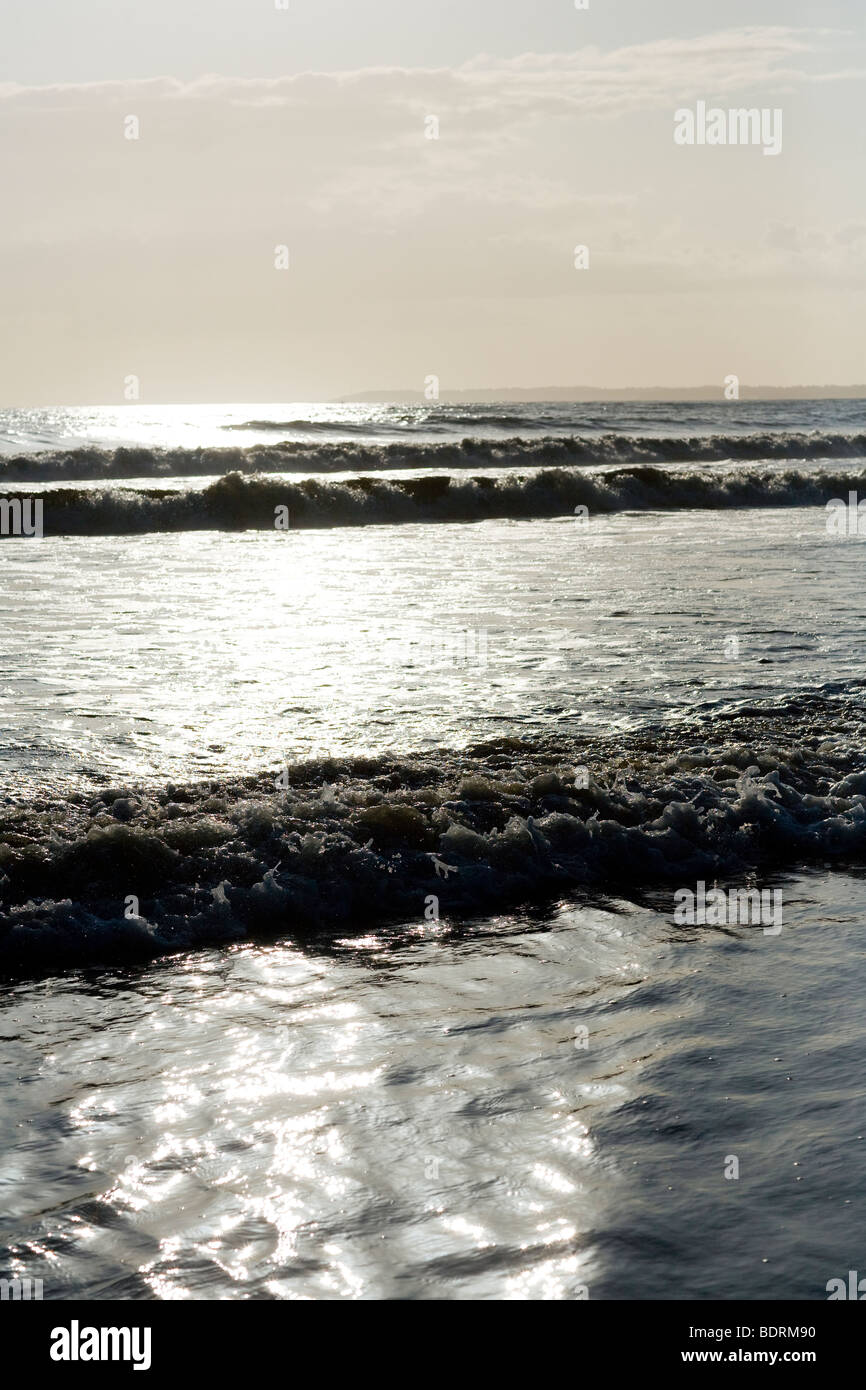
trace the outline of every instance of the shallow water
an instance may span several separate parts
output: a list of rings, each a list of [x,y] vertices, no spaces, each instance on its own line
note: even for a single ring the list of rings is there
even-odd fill
[[[0,1274],[43,1279],[45,1298],[676,1298],[817,1299],[862,1258],[866,1125],[862,1083],[866,826],[861,536],[830,537],[819,471],[832,464],[841,486],[863,468],[861,402],[776,402],[727,407],[260,407],[0,413],[0,449],[49,500],[64,487],[37,481],[43,455],[85,495],[125,444],[146,467],[108,496],[92,535],[74,535],[78,493],[45,539],[5,537],[0,548],[0,968],[11,970],[0,986]],[[97,534],[140,507],[149,527],[147,488],[206,496],[214,471],[201,449],[239,449],[321,444],[319,486],[345,486],[345,445],[407,448],[406,478],[423,478],[431,444],[514,436],[592,439],[616,431],[592,514],[522,517],[519,486],[513,519],[416,524],[402,497],[392,515],[323,513],[310,529],[205,530],[193,499],[176,533]],[[724,878],[783,893],[783,930],[674,926],[675,888]],[[618,494],[614,463],[656,449],[675,458],[632,471]],[[466,457],[508,487],[515,458]],[[230,484],[226,524],[260,525],[230,511],[249,494]],[[759,431],[774,436],[767,457],[750,464]],[[572,482],[593,454],[576,452]],[[840,459],[822,456],[843,434]]]
[[[858,679],[864,674],[861,648],[863,539],[829,538],[821,508],[635,514],[549,521],[362,528],[340,532],[151,535],[133,538],[9,539],[3,546],[0,756],[9,790],[53,793],[90,781],[92,774],[144,782],[253,770],[323,753],[458,746],[507,731],[530,736],[550,728],[606,730],[766,695]]]
[[[670,403],[642,402],[540,403],[429,403],[418,405],[327,403],[145,406],[0,409],[0,456],[76,447],[214,448],[269,443],[282,438],[305,441],[366,439],[385,442],[401,438],[430,441],[469,436],[484,438],[512,435],[553,434],[591,436],[611,430],[660,435],[720,432],[864,427],[863,401],[852,399]]]
[[[3,1157],[0,1267],[44,1279],[45,1298],[822,1298],[827,1280],[857,1265],[866,1204],[866,1112],[862,1092],[865,883],[861,878],[818,873],[783,880],[784,930],[674,928],[666,911],[614,902],[573,905],[446,930],[418,923],[381,933],[196,953],[136,971],[79,974],[8,988],[0,1012],[4,1052],[19,1081],[0,1090]],[[732,1156],[739,1158],[739,1179],[724,1178]]]

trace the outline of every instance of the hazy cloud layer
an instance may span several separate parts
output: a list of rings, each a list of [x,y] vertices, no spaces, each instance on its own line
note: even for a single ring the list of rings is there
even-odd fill
[[[863,148],[845,36],[826,29],[752,28],[617,49],[474,59],[453,70],[372,69],[252,81],[211,75],[185,84],[167,78],[127,83],[0,88],[3,298],[12,327],[3,374],[6,402],[116,399],[126,373],[140,373],[147,400],[329,396],[371,386],[413,386],[431,371],[453,386],[523,383],[664,384],[710,380],[732,371],[762,382],[854,380],[863,374],[850,299],[866,287],[866,213],[861,186]],[[770,161],[757,148],[677,148],[672,139],[673,111],[696,102],[784,109],[783,155]],[[574,270],[573,247],[590,246],[590,270]],[[274,269],[274,247],[289,246],[290,270]],[[140,123],[138,140],[123,138],[129,116]],[[439,139],[424,138],[430,116],[439,120]]]

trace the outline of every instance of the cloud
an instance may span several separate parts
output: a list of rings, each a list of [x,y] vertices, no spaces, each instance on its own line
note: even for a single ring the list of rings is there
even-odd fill
[[[814,73],[790,63],[844,48],[846,32],[833,29],[750,26],[687,39],[662,39],[609,51],[588,47],[568,53],[528,53],[509,59],[480,55],[453,69],[368,68],[355,71],[309,72],[275,79],[245,79],[209,74],[186,83],[167,77],[130,82],[112,81],[27,87],[12,83],[0,84],[0,101],[69,111],[96,101],[126,100],[135,95],[140,101],[227,102],[243,105],[305,110],[374,104],[382,108],[416,104],[421,95],[436,94],[463,115],[488,113],[492,103],[504,120],[531,107],[532,113],[581,110],[604,116],[623,114],[697,93],[721,95],[759,85],[770,92],[809,82],[859,78],[863,71],[849,68]]]
[[[673,111],[698,99],[760,106],[838,102],[852,69],[844,35],[821,29],[754,27],[601,51],[476,58],[454,69],[373,69],[251,80],[209,74],[189,83],[172,79],[0,88],[0,174],[6,211],[0,227],[0,279],[5,306],[20,325],[43,321],[64,342],[111,327],[118,341],[147,339],[156,362],[168,339],[182,345],[191,325],[205,324],[194,346],[203,365],[219,343],[224,357],[239,336],[261,336],[272,356],[288,334],[300,344],[345,318],[346,304],[378,313],[398,360],[406,303],[415,304],[415,336],[424,336],[416,305],[479,302],[506,321],[514,305],[570,306],[607,296],[723,294],[726,283],[762,287],[800,276],[811,253],[811,284],[862,284],[864,269],[860,235],[830,237],[833,219],[856,229],[863,213],[862,194],[852,193],[844,218],[829,200],[811,211],[812,233],[797,234],[815,160],[788,138],[781,160],[763,161],[758,150],[676,150],[672,138]],[[591,245],[593,273],[581,279],[571,263],[575,243]],[[289,245],[293,270],[280,280],[273,265],[276,244]],[[124,119],[133,114],[140,121],[140,139],[124,139]],[[439,140],[424,138],[429,115],[439,118]],[[476,314],[474,341],[492,332]],[[333,336],[321,348],[323,362],[333,350]]]
[[[825,29],[750,27],[688,39],[666,39],[606,52],[587,47],[568,54],[526,54],[509,60],[480,56],[453,70],[369,69],[355,72],[307,73],[279,79],[242,79],[208,75],[186,84],[171,78],[29,88],[6,84],[0,88],[5,130],[2,158],[6,189],[28,188],[34,154],[54,176],[64,216],[70,213],[65,165],[86,171],[87,194],[111,214],[100,194],[117,186],[126,197],[132,150],[121,138],[122,117],[135,113],[141,124],[141,140],[134,153],[154,183],[155,200],[168,193],[172,170],[184,169],[186,187],[171,192],[183,202],[199,197],[199,173],[206,173],[224,193],[230,219],[250,187],[268,204],[277,185],[314,211],[349,197],[369,217],[379,208],[392,217],[399,203],[421,205],[466,191],[478,201],[519,201],[534,176],[540,203],[551,206],[575,191],[570,169],[557,174],[547,153],[556,146],[603,147],[605,137],[596,123],[653,112],[664,118],[676,107],[702,96],[713,102],[740,95],[751,104],[769,105],[781,95],[852,75],[851,69],[810,71],[808,65],[842,43],[845,36]],[[424,120],[430,114],[440,120],[440,141],[424,141]],[[159,209],[140,209],[146,225]]]

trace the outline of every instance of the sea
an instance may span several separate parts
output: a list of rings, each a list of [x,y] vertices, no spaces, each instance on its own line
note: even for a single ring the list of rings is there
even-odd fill
[[[41,1279],[44,1300],[341,1300],[826,1299],[830,1283],[866,1266],[866,1014],[866,663],[864,657],[866,414],[861,400],[784,400],[682,404],[277,404],[0,410],[0,1278]]]

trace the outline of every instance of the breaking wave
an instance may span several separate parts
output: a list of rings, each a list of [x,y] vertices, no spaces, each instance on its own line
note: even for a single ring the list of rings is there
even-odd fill
[[[655,463],[866,458],[866,433],[770,431],[744,434],[712,434],[687,437],[609,433],[592,436],[485,438],[466,438],[459,442],[312,442],[290,441],[240,448],[183,448],[119,447],[113,450],[81,447],[0,458],[0,482],[109,480],[136,477],[209,476],[233,470],[248,473],[287,472],[317,473],[382,471],[392,469],[588,467],[624,463],[649,464]],[[285,428],[308,426],[300,422],[285,422]],[[264,422],[248,422],[261,430]]]
[[[565,892],[637,892],[828,860],[850,864],[866,857],[866,711],[850,693],[836,700],[815,694],[715,717],[688,730],[649,730],[608,740],[496,740],[470,748],[394,758],[340,758],[294,765],[278,789],[274,773],[155,790],[133,786],[107,786],[63,801],[7,805],[0,814],[0,968],[6,973],[44,973],[89,962],[152,958],[206,944],[238,941],[259,934],[303,934],[331,928],[367,929],[393,921],[422,921],[432,894],[445,923]]]
[[[281,480],[231,473],[200,490],[165,491],[114,488],[58,489],[42,493],[45,535],[117,535],[198,530],[274,529],[277,508],[288,508],[288,529],[429,522],[474,522],[493,519],[542,519],[571,514],[582,505],[592,514],[631,510],[702,509],[710,508],[820,506],[855,489],[866,494],[866,471],[749,468],[709,471],[637,467],[595,473],[551,468],[528,476],[473,476],[432,474],[417,478],[374,478]],[[11,505],[26,494],[4,493]]]
[[[431,411],[423,414],[420,420],[415,412],[355,422],[344,418],[337,420],[297,418],[283,420],[265,419],[252,419],[244,422],[225,424],[221,428],[229,432],[277,433],[289,431],[308,433],[351,434],[383,434],[406,435],[417,434],[420,425],[426,433],[452,433],[458,428],[476,428],[480,425],[499,430],[526,428],[527,416],[519,414],[458,413],[450,411],[440,419]]]

